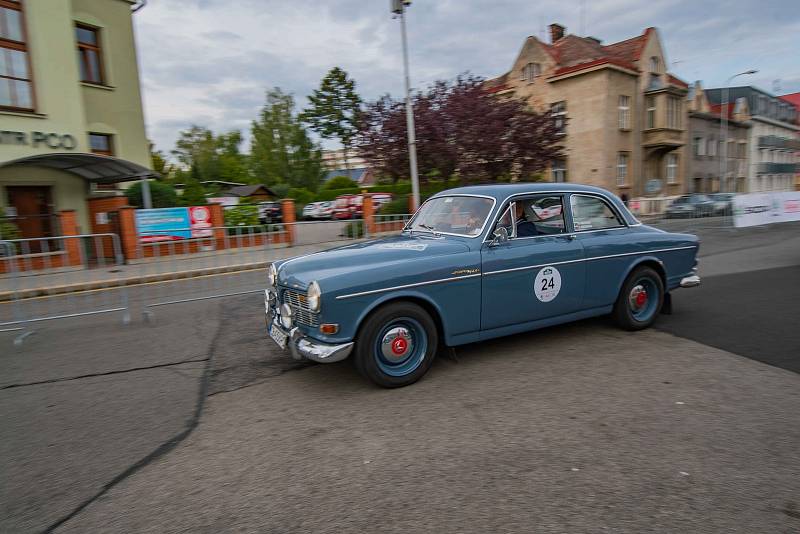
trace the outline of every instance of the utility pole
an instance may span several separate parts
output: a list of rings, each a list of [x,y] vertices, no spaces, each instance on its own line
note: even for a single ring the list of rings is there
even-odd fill
[[[405,99],[407,130],[409,151],[409,161],[412,186],[413,206],[415,211],[419,206],[420,202],[419,180],[418,176],[416,150],[415,132],[413,110],[411,101],[408,50],[405,19],[405,8],[411,4],[411,0],[391,0],[391,11],[400,19],[402,42],[402,48],[404,68]]]

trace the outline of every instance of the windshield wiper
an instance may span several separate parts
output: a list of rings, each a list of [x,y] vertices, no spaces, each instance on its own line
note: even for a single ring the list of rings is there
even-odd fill
[[[433,236],[437,236],[440,235],[438,231],[432,226],[427,224],[422,223],[418,226],[429,231],[435,235]]]

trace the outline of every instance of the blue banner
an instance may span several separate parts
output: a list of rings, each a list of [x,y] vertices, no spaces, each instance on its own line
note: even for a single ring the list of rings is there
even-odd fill
[[[145,242],[187,239],[191,237],[191,223],[188,207],[177,207],[175,208],[140,209],[135,212],[136,226],[140,241]]]

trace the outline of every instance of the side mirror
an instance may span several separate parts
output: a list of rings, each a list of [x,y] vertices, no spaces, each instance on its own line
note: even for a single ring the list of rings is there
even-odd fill
[[[508,241],[509,237],[508,232],[506,228],[501,226],[495,229],[493,233],[493,238],[491,242],[490,241],[490,246],[496,246],[500,244]]]

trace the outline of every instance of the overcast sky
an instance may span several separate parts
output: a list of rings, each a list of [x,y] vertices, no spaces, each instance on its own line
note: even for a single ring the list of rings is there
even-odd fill
[[[160,150],[171,151],[179,131],[195,123],[219,132],[240,128],[246,135],[269,87],[278,86],[295,95],[298,105],[305,106],[306,96],[332,66],[341,66],[355,79],[361,96],[369,100],[387,92],[399,97],[402,87],[399,22],[390,17],[388,0],[150,0],[135,18],[148,135]],[[453,77],[464,71],[489,78],[507,71],[528,34],[545,38],[546,26],[553,21],[565,25],[570,33],[597,36],[606,44],[638,35],[648,26],[659,27],[671,71],[686,81],[701,80],[706,88],[719,86],[731,75],[754,67],[760,73],[739,79],[741,85],[753,84],[772,93],[800,92],[800,0],[415,0],[408,13],[412,86],[422,87],[436,79]]]

